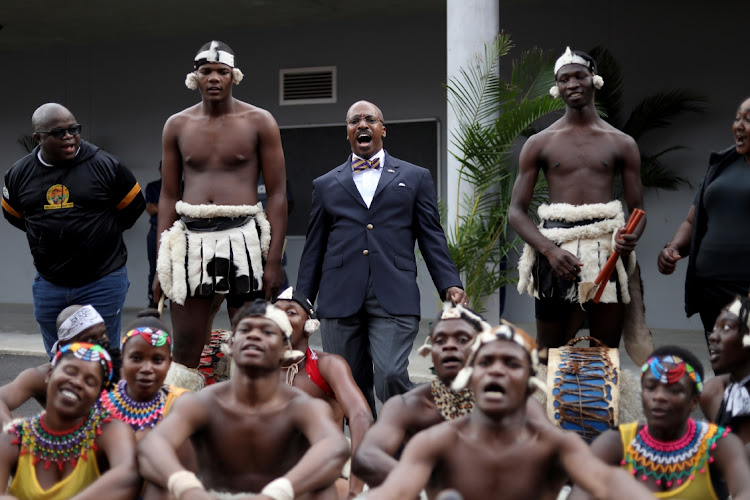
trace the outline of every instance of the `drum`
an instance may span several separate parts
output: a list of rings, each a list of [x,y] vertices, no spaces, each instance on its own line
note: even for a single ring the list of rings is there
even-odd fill
[[[617,425],[620,400],[620,370],[618,349],[608,347],[594,337],[579,337],[573,339],[561,348],[549,348],[547,378],[547,385],[549,393],[547,400],[547,413],[549,418],[564,430],[574,431],[589,443],[601,433]],[[587,340],[596,345],[592,347],[579,347],[574,344]]]

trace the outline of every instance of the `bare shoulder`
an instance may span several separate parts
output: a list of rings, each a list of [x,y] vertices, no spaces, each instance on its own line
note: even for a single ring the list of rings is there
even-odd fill
[[[350,372],[350,366],[342,356],[335,354],[316,350],[315,353],[318,358],[318,366],[321,373],[327,381],[330,375],[339,374],[343,372]]]
[[[234,114],[240,115],[248,120],[252,123],[259,126],[273,126],[278,128],[276,121],[272,114],[267,110],[240,100],[234,99]]]
[[[184,126],[186,122],[198,115],[200,108],[198,103],[197,105],[192,106],[170,116],[165,123],[164,128],[164,132],[177,132]]]
[[[598,124],[598,128],[609,135],[611,139],[618,142],[623,146],[632,147],[637,147],[636,141],[629,135],[618,129],[604,120],[599,118]]]

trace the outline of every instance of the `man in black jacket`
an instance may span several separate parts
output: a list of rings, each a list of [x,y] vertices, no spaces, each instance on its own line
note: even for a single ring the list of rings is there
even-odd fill
[[[3,215],[13,225],[26,232],[37,273],[32,286],[35,313],[48,355],[56,339],[56,319],[61,310],[72,304],[91,304],[105,320],[108,335],[112,344],[119,343],[122,310],[129,284],[126,267],[127,253],[122,236],[123,231],[130,228],[144,210],[145,202],[140,187],[131,172],[114,157],[90,143],[81,140],[81,127],[71,112],[60,104],[48,103],[39,107],[32,116],[33,136],[38,145],[32,152],[17,162],[6,174],[2,200]]]

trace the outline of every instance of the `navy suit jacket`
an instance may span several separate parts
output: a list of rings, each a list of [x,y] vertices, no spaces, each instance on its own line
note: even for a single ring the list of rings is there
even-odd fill
[[[444,233],[440,222],[434,183],[428,170],[395,158],[386,153],[380,179],[369,210],[352,179],[351,154],[346,162],[313,181],[312,208],[297,281],[297,288],[313,301],[317,298],[317,315],[323,318],[340,318],[354,315],[364,303],[369,276],[371,276],[376,296],[381,307],[393,315],[420,315],[420,296],[416,281],[417,267],[414,250],[416,240],[436,288],[441,294],[451,286],[462,286],[456,267],[450,257]]]

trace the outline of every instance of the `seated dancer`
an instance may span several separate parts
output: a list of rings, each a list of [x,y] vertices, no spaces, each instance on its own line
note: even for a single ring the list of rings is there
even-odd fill
[[[747,445],[750,441],[750,395],[747,390],[750,385],[750,299],[745,296],[738,296],[732,303],[720,312],[713,331],[708,338],[711,367],[717,375],[707,382],[701,398],[701,405],[704,415],[720,426],[729,427]]]
[[[611,465],[619,465],[633,475],[657,497],[686,500],[706,500],[727,499],[726,485],[728,485],[734,500],[750,498],[750,468],[739,438],[730,434],[730,430],[704,421],[696,422],[689,415],[697,409],[702,389],[703,367],[692,353],[678,346],[663,346],[655,350],[643,367],[641,379],[642,399],[647,424],[632,422],[601,434],[591,445],[592,451],[600,458]],[[575,487],[568,500],[590,498]],[[722,474],[726,484],[721,480]]]
[[[334,484],[348,455],[348,443],[334,420],[330,406],[281,381],[278,373],[284,359],[302,357],[303,353],[291,350],[292,327],[285,313],[263,300],[257,300],[242,307],[233,318],[233,333],[228,345],[235,365],[235,372],[230,380],[207,387],[199,392],[179,398],[166,418],[138,443],[138,453],[141,473],[147,479],[168,490],[173,498],[214,498],[231,493],[256,492],[276,500],[337,498]],[[189,437],[196,451],[201,480],[181,465],[175,452]]]
[[[61,311],[57,318],[57,333],[58,339],[52,348],[52,354],[56,353],[62,345],[73,342],[100,343],[108,348],[105,321],[91,305],[72,305]],[[47,388],[46,377],[49,371],[50,363],[45,364],[35,368],[29,368],[23,371],[10,383],[0,388],[0,424],[5,425],[13,419],[11,412],[32,398],[36,399],[41,405],[45,407]],[[115,359],[115,375],[119,378],[119,351],[113,355]]]
[[[133,434],[124,423],[111,419],[108,413],[96,404],[102,390],[112,386],[113,364],[109,353],[99,345],[75,342],[62,346],[56,353],[47,376],[47,400],[45,411],[37,416],[15,421],[8,425],[0,438],[0,484],[7,484],[10,475],[14,476],[7,489],[7,494],[20,500],[65,500],[72,498],[134,499],[137,493],[138,478]]]
[[[479,333],[473,341],[466,365],[452,383],[453,390],[461,390],[470,382],[475,398],[474,410],[466,416],[439,424],[419,433],[408,443],[398,464],[381,486],[370,491],[368,499],[414,498],[426,484],[428,498],[436,498],[441,490],[452,489],[447,498],[456,498],[458,493],[465,500],[506,499],[553,499],[566,481],[566,472],[573,481],[580,484],[597,498],[632,499],[650,498],[649,492],[620,469],[607,466],[597,459],[578,436],[547,424],[539,425],[527,417],[526,401],[535,388],[544,384],[536,378],[538,358],[535,342],[524,332],[508,323],[490,330]]]
[[[122,363],[122,378],[112,390],[102,395],[100,403],[113,417],[130,425],[138,440],[167,414],[175,400],[188,390],[163,384],[171,362],[171,351],[172,341],[166,325],[160,320],[158,311],[154,309],[145,309],[139,313],[137,319],[133,321],[121,341]]]
[[[313,397],[322,399],[330,405],[336,422],[348,422],[350,430],[352,455],[354,454],[373,421],[372,413],[364,396],[354,380],[348,364],[341,356],[320,351],[314,351],[308,346],[309,337],[319,326],[312,303],[300,292],[291,286],[275,297],[274,305],[286,313],[292,327],[291,345],[293,349],[305,353],[305,357],[296,362],[286,361],[282,363],[281,377],[288,384],[298,388]],[[346,491],[339,491],[339,495],[354,497],[363,490],[364,483],[356,477],[345,477],[336,483],[342,487],[346,486]],[[349,476],[347,472],[341,476]]]
[[[449,387],[464,364],[470,343],[480,331],[491,328],[479,315],[467,308],[446,302],[441,313],[433,325],[424,345],[418,350],[421,355],[431,354],[436,375],[429,384],[423,384],[400,396],[391,398],[384,404],[376,424],[369,430],[352,460],[353,471],[371,487],[380,485],[398,463],[395,457],[404,442],[418,432],[443,422],[468,414],[473,409],[474,401],[473,394],[468,387],[455,393]]]

